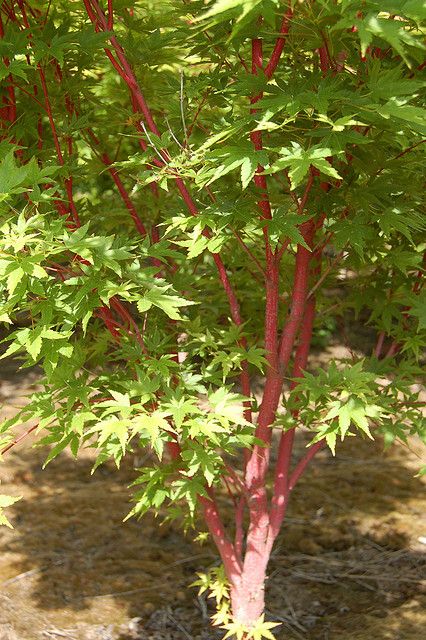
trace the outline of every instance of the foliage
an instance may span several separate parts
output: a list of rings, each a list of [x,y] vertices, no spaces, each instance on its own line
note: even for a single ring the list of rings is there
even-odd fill
[[[0,525],[4,525],[13,528],[10,522],[4,513],[4,509],[12,505],[20,499],[20,498],[13,497],[2,494],[0,494]]]
[[[38,364],[44,369],[43,389],[33,394],[19,414],[1,425],[3,448],[14,441],[13,429],[24,422],[37,421],[40,445],[49,445],[46,464],[67,448],[76,457],[83,446],[97,450],[95,468],[111,459],[118,466],[125,455],[142,447],[151,453],[135,480],[133,517],[150,510],[191,526],[200,513],[219,549],[230,594],[252,565],[250,556],[260,512],[267,532],[258,553],[260,581],[284,515],[282,507],[301,471],[324,442],[335,452],[337,441],[351,435],[372,438],[382,434],[386,445],[414,434],[425,435],[417,387],[426,335],[424,222],[422,217],[424,116],[424,9],[412,0],[365,1],[339,0],[294,1],[248,0],[129,2],[15,0],[1,3],[0,216],[0,320],[9,328],[3,357],[19,357],[24,367]],[[307,374],[309,342],[321,337],[349,312],[377,333],[376,347]],[[273,623],[263,621],[263,602],[250,620],[221,615],[222,597],[216,601],[229,638],[272,638]],[[214,494],[225,483],[235,503],[235,544],[224,530]],[[312,431],[311,446],[291,476],[289,465],[295,425]],[[272,427],[283,428],[276,469],[268,469]],[[250,381],[265,375],[263,398],[257,402]],[[266,492],[268,472],[275,473],[271,505]],[[16,326],[17,317],[27,317],[27,326]],[[0,509],[13,503],[2,496]],[[244,512],[252,525],[246,532]]]

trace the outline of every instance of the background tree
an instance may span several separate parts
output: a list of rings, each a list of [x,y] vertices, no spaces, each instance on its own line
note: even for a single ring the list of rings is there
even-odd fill
[[[29,318],[28,326],[10,329],[5,356],[20,355],[26,367],[39,363],[45,371],[44,387],[15,418],[1,425],[3,453],[16,444],[13,426],[33,420],[42,444],[51,445],[46,464],[68,446],[75,457],[83,446],[97,447],[96,467],[111,458],[119,465],[124,455],[143,446],[155,454],[136,476],[133,517],[152,509],[189,526],[203,519],[218,549],[223,566],[201,576],[198,584],[216,597],[217,613],[212,620],[238,639],[271,638],[274,623],[264,621],[264,589],[268,561],[295,484],[318,450],[348,435],[383,436],[387,445],[422,430],[421,406],[412,386],[421,371],[418,362],[425,340],[424,227],[421,215],[424,120],[422,89],[424,10],[417,1],[322,0],[286,3],[276,0],[165,1],[87,0],[71,3],[4,0],[1,4],[0,39],[2,63],[0,174],[2,236],[0,240],[1,320],[10,326],[22,312]],[[312,337],[329,319],[350,311],[361,315],[377,332],[377,344],[370,357],[329,363],[327,368],[306,374]],[[234,505],[234,528],[225,530],[215,495],[224,484]],[[293,434],[299,425],[312,431],[312,439],[304,457],[292,465]],[[265,375],[261,399],[253,396],[253,378]],[[337,286],[343,296],[323,295]],[[11,501],[1,496],[0,509]]]

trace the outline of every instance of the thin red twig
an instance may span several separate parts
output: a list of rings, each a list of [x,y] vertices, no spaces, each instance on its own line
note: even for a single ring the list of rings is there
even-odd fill
[[[322,440],[309,447],[306,454],[299,462],[296,466],[290,478],[288,486],[288,490],[291,491],[293,490],[297,482],[304,472],[309,463],[313,458],[319,450],[320,451],[325,445],[325,440]]]
[[[272,76],[279,63],[286,41],[290,26],[291,19],[293,15],[293,11],[289,2],[289,6],[283,17],[280,29],[280,35],[277,40],[269,61],[265,69],[265,75],[269,80]]]
[[[107,26],[109,31],[112,31],[113,27],[114,13],[113,4],[113,0],[108,0],[108,19]]]
[[[386,336],[385,331],[381,331],[378,336],[375,348],[374,349],[374,356],[379,359],[383,348],[385,337]]]
[[[30,434],[37,429],[39,425],[37,424],[28,429],[26,432],[22,434],[13,441],[3,448],[0,452],[0,456],[4,455],[7,452],[15,446]]]

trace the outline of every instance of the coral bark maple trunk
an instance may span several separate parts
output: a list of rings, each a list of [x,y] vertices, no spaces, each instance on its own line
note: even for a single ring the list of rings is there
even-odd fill
[[[255,567],[245,570],[236,584],[231,587],[231,603],[233,620],[246,628],[253,628],[264,612],[265,606],[265,587],[267,558],[263,557],[257,562]]]

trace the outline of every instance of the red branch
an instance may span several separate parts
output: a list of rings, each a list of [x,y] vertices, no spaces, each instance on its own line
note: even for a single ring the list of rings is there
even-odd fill
[[[217,253],[213,253],[213,258],[219,273],[220,279],[228,300],[231,312],[232,319],[237,326],[241,326],[242,322],[239,304],[227,274],[223,261]],[[241,363],[242,371],[240,376],[242,391],[245,396],[250,397],[251,393],[250,377],[248,364],[245,360]],[[244,404],[244,416],[250,423],[252,419],[250,404],[249,402]],[[247,342],[244,336],[239,341],[240,346],[244,349],[247,349]]]
[[[8,77],[8,81],[7,92],[8,96],[3,96],[3,102],[5,107],[0,110],[2,114],[5,113],[5,118],[1,118],[8,121],[8,126],[14,123],[16,119],[16,103],[14,85],[13,80],[13,76],[10,74]],[[3,39],[5,34],[3,22],[0,13],[0,38]],[[3,60],[6,67],[9,67],[10,62],[8,58],[4,56]]]
[[[108,0],[108,20],[107,27],[109,31],[112,31],[113,27],[113,21],[114,17],[113,12],[114,12],[113,5],[113,0]]]
[[[325,440],[321,440],[313,445],[309,447],[309,448],[306,454],[299,462],[296,466],[290,478],[288,485],[288,491],[291,492],[294,488],[297,482],[301,476],[304,472],[307,466],[316,454],[319,451],[323,448],[325,444]]]
[[[132,316],[118,299],[115,295],[110,301],[111,305],[119,314],[124,320],[128,322],[133,329],[137,340],[143,352],[146,354],[147,352],[142,335],[141,334],[136,322]]]
[[[236,554],[234,546],[227,536],[219,513],[213,488],[207,488],[208,497],[204,496],[198,496],[198,499],[203,509],[203,514],[210,533],[218,549],[228,577],[231,581],[237,579],[241,572],[241,563]],[[178,460],[181,454],[181,449],[178,442],[173,441],[168,443],[168,450],[170,455],[173,460]]]
[[[237,557],[235,548],[231,541],[227,537],[222,521],[219,514],[213,490],[208,488],[209,497],[199,496],[199,501],[203,509],[204,518],[222,559],[228,579],[232,582],[236,581],[241,574],[242,567],[240,559]]]
[[[30,434],[37,429],[39,425],[37,424],[28,429],[27,431],[19,436],[6,446],[0,451],[0,456],[4,455],[7,452],[15,446]]]
[[[117,170],[113,165],[113,162],[106,152],[102,152],[100,156],[101,160],[108,169],[109,172],[116,185],[122,199],[131,216],[137,230],[144,237],[147,233],[145,226],[140,218],[127,190],[124,185]],[[100,141],[91,129],[89,129],[88,133],[94,144],[99,145]]]
[[[284,517],[288,501],[289,488],[288,483],[289,472],[295,432],[294,427],[281,435],[276,465],[274,487],[270,519],[270,535],[273,541],[277,536]],[[303,322],[300,333],[299,342],[296,352],[292,376],[293,379],[301,377],[306,366],[309,354],[315,315],[315,298],[312,297],[306,304]],[[297,386],[297,382],[293,380],[290,387],[290,392]],[[297,412],[293,412],[293,417],[297,419]]]
[[[45,102],[45,106],[49,121],[53,137],[59,164],[64,167],[64,160],[53,115],[44,71],[40,63],[37,66]],[[81,225],[78,213],[74,204],[72,188],[72,178],[67,178],[65,183],[71,215],[74,222],[77,226]]]
[[[45,107],[48,117],[52,133],[58,161],[61,166],[64,166],[64,159],[54,119],[44,71],[42,65],[38,62],[37,67],[45,103]],[[72,176],[65,180],[65,185],[71,217],[75,225],[80,226],[79,216],[73,199]],[[23,0],[16,0],[19,6],[22,14],[23,21],[25,28],[30,29],[30,25]],[[39,138],[38,147],[41,148],[41,124],[39,120],[38,126]],[[71,145],[68,150],[71,152]],[[35,93],[38,91],[35,87]],[[59,212],[62,214],[58,207]]]
[[[102,162],[107,166],[110,174],[116,185],[122,199],[131,216],[137,230],[144,237],[147,233],[146,229],[138,214],[134,205],[121,179],[117,170],[115,167],[111,166],[113,164],[107,153],[102,153],[101,158]]]
[[[271,250],[267,224],[263,229],[266,263],[265,283],[266,287],[265,318],[265,348],[268,365],[265,385],[256,428],[256,437],[264,442],[263,446],[255,445],[246,465],[245,483],[250,494],[249,504],[250,524],[247,536],[247,548],[244,564],[244,575],[255,576],[265,569],[269,555],[265,553],[269,527],[269,519],[265,479],[269,464],[271,431],[270,426],[274,419],[282,387],[282,379],[278,365],[278,316],[279,294],[279,260],[282,254]],[[258,204],[262,218],[269,221],[272,217],[271,207],[267,187],[267,182],[263,167],[258,165],[253,181],[262,193]],[[288,29],[289,11],[284,17],[281,31],[282,35],[278,40],[265,71],[266,77],[270,78],[277,66],[283,49]],[[252,41],[252,74],[256,76],[263,67],[263,48],[261,39],[255,37]],[[250,137],[256,151],[260,151],[263,147],[261,131],[253,130]],[[262,93],[251,97],[252,106],[262,97]],[[252,108],[250,113],[255,113],[256,109]]]
[[[383,348],[384,342],[386,335],[385,331],[383,331],[379,333],[374,351],[373,353],[376,358],[380,358],[381,353]]]
[[[39,76],[45,101],[45,106],[53,136],[54,144],[56,151],[59,164],[62,166],[64,165],[64,161],[62,152],[53,115],[48,92],[44,70],[39,62],[38,67]]]
[[[290,26],[290,22],[293,15],[293,11],[291,7],[289,2],[289,6],[285,14],[284,14],[280,30],[280,35],[277,40],[275,46],[268,64],[265,69],[265,75],[269,80],[272,76],[279,63],[286,41]]]

